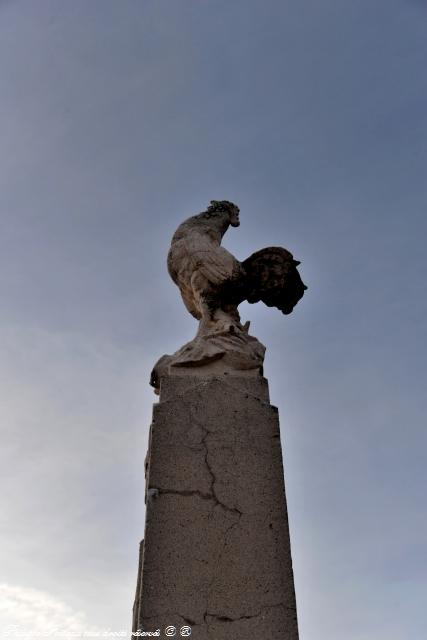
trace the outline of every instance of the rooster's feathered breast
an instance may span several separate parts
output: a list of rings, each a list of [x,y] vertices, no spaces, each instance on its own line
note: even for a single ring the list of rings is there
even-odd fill
[[[220,240],[212,230],[205,226],[185,228],[185,222],[174,235],[168,255],[167,264],[169,273],[174,282],[178,285],[186,307],[195,318],[200,319],[201,315],[198,305],[199,296],[212,297],[225,287],[237,282],[244,277],[244,271],[240,262],[229,252],[219,244]]]

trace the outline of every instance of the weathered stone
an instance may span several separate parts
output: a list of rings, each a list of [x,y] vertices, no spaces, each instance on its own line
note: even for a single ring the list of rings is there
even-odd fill
[[[175,368],[191,368],[202,375],[209,373],[220,363],[222,370],[235,371],[253,370],[256,374],[262,372],[265,348],[257,339],[248,333],[249,323],[241,324],[238,306],[244,299],[251,303],[262,301],[267,305],[275,307],[288,315],[303,295],[306,288],[301,279],[297,267],[300,263],[293,259],[292,253],[281,247],[269,247],[258,251],[242,262],[221,246],[222,238],[230,226],[235,227],[240,226],[239,207],[228,201],[212,201],[207,210],[184,221],[178,228],[173,236],[168,256],[168,269],[170,275],[179,288],[186,308],[200,322],[196,337],[173,354],[162,356],[155,365],[151,377],[151,384],[158,390],[163,375],[174,375]]]
[[[179,630],[183,625],[190,625],[195,640],[247,640],[252,637],[274,640],[298,640],[295,599],[277,409],[269,404],[267,384],[264,378],[224,374],[204,377],[192,376],[172,376],[162,379],[160,402],[154,406],[148,461],[146,530],[141,555],[141,568],[134,610],[134,627],[150,631],[173,625]]]

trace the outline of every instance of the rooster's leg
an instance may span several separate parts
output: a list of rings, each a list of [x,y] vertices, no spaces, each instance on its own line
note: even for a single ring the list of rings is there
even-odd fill
[[[241,318],[237,308],[235,305],[227,304],[229,305],[223,305],[222,307],[222,311],[237,324],[240,325]]]

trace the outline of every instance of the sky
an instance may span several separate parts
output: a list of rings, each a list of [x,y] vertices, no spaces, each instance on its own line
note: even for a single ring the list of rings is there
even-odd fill
[[[279,244],[293,252],[308,290],[290,317],[261,305],[240,305],[242,320],[251,320],[251,332],[267,346],[265,369],[273,403],[279,408],[300,633],[300,640],[425,640],[427,634],[426,600],[427,559],[425,386],[426,337],[425,254],[427,187],[427,2],[421,0],[94,0],[3,0],[0,4],[0,402],[2,508],[0,519],[0,631],[23,629],[30,640],[52,624],[68,634],[97,630],[130,630],[139,546],[144,527],[144,460],[154,395],[147,382],[154,361],[190,340],[197,330],[165,268],[171,235],[182,220],[205,209],[211,199],[231,199],[241,207],[241,227],[229,230],[223,244],[241,261],[260,248]]]

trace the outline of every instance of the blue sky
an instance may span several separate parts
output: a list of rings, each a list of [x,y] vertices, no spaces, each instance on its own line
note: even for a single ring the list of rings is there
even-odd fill
[[[241,226],[228,232],[223,242],[240,260],[264,246],[282,244],[297,257],[308,292],[289,318],[259,305],[241,307],[242,317],[267,348],[265,368],[273,400],[280,412],[301,640],[424,640],[427,633],[424,595],[427,569],[425,374],[426,313],[425,278],[427,127],[427,3],[421,0],[235,0],[72,0],[9,0],[0,3],[0,302],[0,410],[2,482],[0,628],[13,624],[40,629],[53,621],[72,629],[128,629],[136,579],[137,551],[144,525],[143,466],[154,394],[146,383],[153,363],[191,339],[196,329],[166,271],[165,260],[171,235],[181,220],[204,209],[210,199],[230,199],[241,207]]]

